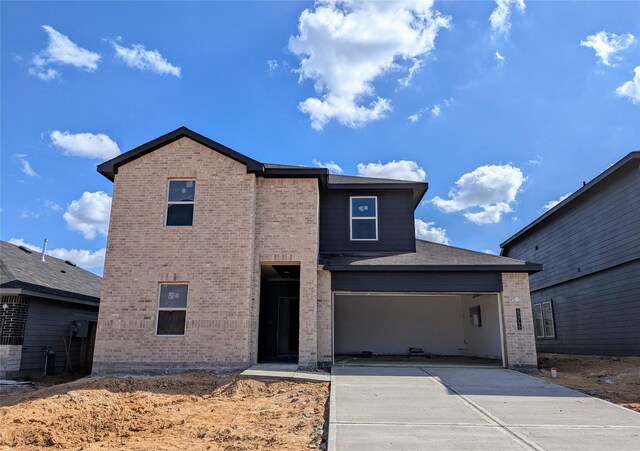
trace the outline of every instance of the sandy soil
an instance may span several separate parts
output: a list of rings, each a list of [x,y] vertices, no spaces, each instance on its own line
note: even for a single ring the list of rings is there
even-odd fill
[[[181,449],[240,450],[267,448],[283,450],[318,449],[324,439],[326,418],[328,414],[329,384],[243,379],[232,376],[217,377],[202,372],[177,377],[87,378],[60,385],[13,394],[2,393],[0,399],[0,449],[31,449],[42,447],[83,450],[106,449],[149,449],[158,450]]]
[[[590,395],[616,403],[640,412],[640,357],[624,357],[586,356],[555,354],[539,354],[539,367],[538,376],[544,379]],[[553,366],[557,371],[557,378],[551,378],[550,371]]]

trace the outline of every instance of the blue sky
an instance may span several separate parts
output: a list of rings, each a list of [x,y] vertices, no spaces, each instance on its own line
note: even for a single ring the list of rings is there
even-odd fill
[[[322,2],[155,2],[1,2],[1,238],[39,246],[46,236],[51,251],[101,274],[112,185],[94,170],[98,163],[184,125],[260,161],[303,165],[328,164],[341,173],[427,180],[431,188],[416,213],[419,236],[475,250],[499,252],[498,244],[544,212],[546,204],[574,191],[632,150],[640,149],[640,2],[536,2],[525,0],[476,2]]]

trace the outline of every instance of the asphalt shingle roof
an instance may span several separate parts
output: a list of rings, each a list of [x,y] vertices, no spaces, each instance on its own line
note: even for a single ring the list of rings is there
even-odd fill
[[[416,252],[394,253],[362,253],[357,255],[349,254],[322,254],[320,263],[331,269],[359,270],[375,269],[375,267],[384,267],[390,269],[396,267],[401,270],[407,267],[420,267],[424,270],[500,270],[504,268],[515,271],[535,272],[542,269],[540,265],[519,260],[455,247],[416,239]]]
[[[41,261],[41,253],[34,250],[30,253],[23,250],[18,246],[4,241],[0,241],[0,288],[11,288],[68,298],[72,300],[78,300],[98,303],[100,298],[102,281],[101,277],[79,267],[70,265],[63,260],[47,255],[44,262]]]

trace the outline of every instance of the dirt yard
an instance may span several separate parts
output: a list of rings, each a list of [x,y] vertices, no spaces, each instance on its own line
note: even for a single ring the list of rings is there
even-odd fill
[[[539,367],[538,376],[544,379],[593,396],[619,404],[636,411],[640,412],[640,357],[610,357],[551,354],[539,354]],[[557,378],[551,378],[550,371],[553,366],[557,371]]]
[[[32,449],[39,447],[85,450],[124,448],[137,450],[200,449],[222,450],[275,449],[283,450],[318,449],[325,439],[325,426],[328,415],[329,383],[321,383],[243,379],[234,376],[218,377],[203,373],[193,373],[179,377],[86,378],[56,386],[35,389],[21,388],[14,395],[4,391],[0,396],[0,449]]]

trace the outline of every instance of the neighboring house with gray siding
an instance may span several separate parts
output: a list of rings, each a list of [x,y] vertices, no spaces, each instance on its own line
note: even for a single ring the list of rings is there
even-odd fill
[[[45,369],[45,359],[47,354],[55,372],[70,370],[91,371],[92,358],[101,287],[101,277],[76,266],[73,262],[63,260],[47,255],[43,259],[42,254],[26,247],[0,241],[0,376],[35,373],[42,373]]]
[[[513,236],[501,244],[503,256],[521,259],[530,259],[543,264],[544,270],[531,276],[530,281],[538,351],[555,353],[640,356],[640,151],[629,154]]]
[[[326,169],[262,163],[183,127],[100,164],[97,170],[114,183],[93,373],[163,373],[198,369],[217,370],[245,368],[257,362],[295,362],[301,367],[327,366],[354,355],[407,356],[414,347],[426,354],[493,358],[504,367],[530,369],[537,366],[527,275],[540,270],[540,265],[414,239],[414,211],[429,187],[423,182],[330,175]]]

